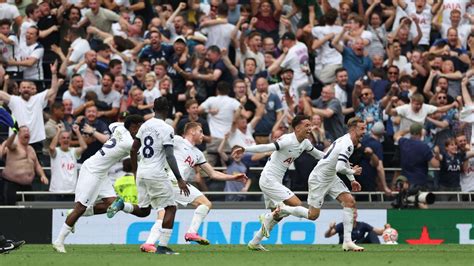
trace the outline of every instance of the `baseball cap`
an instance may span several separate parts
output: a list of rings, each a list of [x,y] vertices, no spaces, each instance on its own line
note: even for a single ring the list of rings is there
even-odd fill
[[[408,181],[407,177],[406,177],[402,175],[401,175],[396,178],[397,183],[399,181],[404,182],[408,182]]]
[[[296,40],[296,37],[294,33],[290,32],[285,32],[287,33],[284,33],[281,39],[282,41],[285,40]]]
[[[184,42],[182,43],[187,44],[187,42],[185,38],[186,37],[184,37],[180,35],[181,36],[177,36],[174,41],[173,44],[179,41]]]
[[[420,135],[422,133],[423,127],[421,124],[417,123],[413,123],[410,127],[410,134],[413,135]]]
[[[372,126],[371,130],[373,134],[380,135],[385,133],[385,128],[383,122],[379,121],[377,122]]]
[[[291,68],[282,68],[279,73],[280,74],[282,74],[288,71],[290,71],[294,73],[294,70]]]

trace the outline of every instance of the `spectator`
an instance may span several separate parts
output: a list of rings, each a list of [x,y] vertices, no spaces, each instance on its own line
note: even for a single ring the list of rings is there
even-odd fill
[[[351,48],[344,46],[339,42],[344,35],[350,29],[345,25],[343,29],[332,41],[332,45],[338,52],[342,54],[343,60],[342,64],[349,74],[348,85],[353,86],[356,80],[362,77],[368,73],[372,68],[372,62],[370,58],[364,55],[364,40],[359,37],[354,39],[351,43]]]
[[[19,43],[17,35],[11,31],[11,22],[7,19],[2,19],[0,22],[0,58],[2,62],[4,62],[11,58],[15,58],[19,55],[18,46],[19,48]],[[5,70],[8,75],[14,80],[23,78],[19,75],[22,74],[19,66],[7,66]],[[2,6],[7,4],[0,3],[0,11],[3,7]],[[8,8],[5,9],[8,10]]]
[[[421,140],[423,127],[420,123],[413,123],[408,130],[404,129],[397,132],[394,137],[395,141],[399,144],[400,154],[401,174],[407,177],[410,185],[420,189],[428,189],[432,188],[428,174],[428,166],[429,164],[435,167],[439,167],[439,162],[434,156],[428,145]],[[410,138],[403,138],[403,134],[410,133]]]
[[[340,101],[342,109],[343,114],[346,115],[350,114],[350,113],[354,112],[354,109],[350,107],[353,105],[350,95],[352,95],[353,88],[348,83],[348,73],[346,69],[342,67],[335,70],[335,86],[334,84],[335,91],[335,97]]]
[[[74,148],[70,147],[71,141],[71,131],[64,131],[62,124],[58,124],[55,129],[56,131],[52,140],[48,147],[49,153],[51,157],[51,181],[49,191],[53,192],[70,193],[74,193],[75,191],[77,180],[77,161],[81,156],[83,152],[87,147],[86,143],[80,132],[79,125],[73,125],[72,130],[76,135],[79,141],[79,148]],[[74,196],[64,195],[57,195],[57,200],[64,200],[68,201],[73,200]],[[59,148],[57,146],[59,142]]]
[[[150,44],[143,49],[139,55],[140,60],[145,58],[149,60],[151,65],[154,65],[160,61],[169,61],[171,57],[174,52],[173,46],[166,45],[162,45],[162,34],[158,31],[153,31],[149,34]]]
[[[341,68],[343,60],[341,54],[330,45],[330,41],[334,38],[335,35],[342,31],[342,26],[336,25],[336,21],[338,16],[338,11],[332,8],[324,14],[324,18],[325,22],[325,26],[317,26],[311,29],[311,33],[316,40],[313,44],[312,49],[320,49],[321,56],[320,69],[316,68],[315,74],[318,79],[325,84],[329,84],[335,81],[337,69]]]
[[[57,132],[57,126],[61,125],[62,129],[64,129],[69,130],[69,129],[65,127],[63,120],[65,116],[65,112],[63,104],[60,102],[54,102],[51,106],[51,114],[49,119],[46,123],[45,125],[45,129],[46,139],[44,140],[43,147],[43,154],[45,155],[49,155],[49,148],[51,141],[56,134]]]
[[[352,96],[352,100],[354,112],[356,116],[361,117],[367,124],[367,131],[369,132],[373,125],[378,122],[383,122],[383,118],[382,113],[385,104],[389,101],[389,97],[385,97],[382,101],[375,101],[373,92],[369,85],[364,85],[361,80],[356,81]]]
[[[264,144],[269,143],[269,137],[272,132],[273,128],[277,121],[280,121],[283,116],[283,107],[281,102],[278,96],[269,92],[268,85],[268,81],[264,78],[259,78],[257,81],[257,88],[255,96],[260,103],[264,105],[265,111],[259,122],[255,126],[254,130],[255,140],[257,144]],[[257,115],[257,111],[255,116]]]
[[[287,112],[289,111],[289,106],[287,102],[297,103],[299,100],[299,94],[296,88],[292,87],[293,73],[294,73],[293,69],[282,69],[280,72],[280,77],[282,81],[278,83],[270,85],[268,89],[270,94],[277,95],[281,102],[283,107],[283,110]]]
[[[67,73],[66,72],[64,61],[61,67],[61,74],[65,75],[67,74],[67,77],[70,77],[76,73],[83,77],[84,82],[83,87],[86,88],[99,85],[102,79],[102,75],[97,69],[97,54],[95,51],[91,50],[85,53],[85,57],[84,62],[81,62],[75,65],[72,65],[67,68]]]
[[[370,134],[366,135],[361,142],[365,155],[362,159],[360,166],[362,167],[362,174],[357,177],[358,182],[360,183],[363,191],[378,191],[380,186],[384,192],[391,193],[391,191],[386,184],[385,173],[383,162],[384,158],[383,153],[383,148],[381,143],[383,140],[385,132],[385,128],[383,122],[379,121],[374,123],[370,130]]]
[[[209,127],[208,122],[199,115],[199,103],[195,100],[191,99],[186,102],[185,106],[187,115],[181,119],[177,125],[176,131],[178,135],[183,135],[185,126],[189,122],[196,122],[200,124],[203,131],[203,142],[195,147],[199,148],[202,152],[206,150],[206,143],[210,143],[212,139],[211,134]]]
[[[51,69],[53,75],[52,87],[37,94],[33,83],[28,81],[22,81],[19,88],[20,96],[10,95],[0,90],[0,99],[8,105],[17,121],[20,126],[24,125],[31,129],[31,138],[29,132],[28,139],[33,147],[37,152],[41,153],[42,149],[42,142],[45,138],[45,131],[43,119],[43,110],[47,105],[49,101],[53,101],[55,98],[59,87],[62,83],[62,80],[57,80],[56,71],[57,64],[52,64]]]
[[[79,108],[84,104],[83,91],[84,80],[81,75],[77,74],[75,74],[71,77],[69,87],[68,85],[68,90],[63,93],[62,98],[63,100],[68,99],[72,101],[72,106],[73,110],[75,110]],[[82,113],[81,109],[78,113]]]
[[[226,163],[227,167],[225,173],[231,175],[240,174],[238,173],[243,173],[248,174],[248,168],[242,161],[243,153],[237,154],[235,153]],[[245,183],[238,181],[226,181],[224,191],[227,192],[247,192],[252,184],[251,179],[247,179]],[[225,201],[245,201],[247,196],[238,194],[236,195],[226,195]],[[232,150],[237,147],[233,147]]]
[[[293,77],[292,87],[296,88],[299,93],[302,90],[308,90],[308,88],[311,84],[309,77],[310,74],[309,63],[308,49],[305,44],[297,41],[295,35],[291,32],[287,32],[282,36],[281,41],[282,46],[284,51],[286,50],[287,52],[283,60],[280,65],[283,69],[289,68],[294,70],[294,75],[294,79]]]
[[[192,67],[190,59],[188,57],[187,47],[187,43],[185,37],[180,36],[175,38],[173,46],[175,52],[172,56],[169,62],[169,66],[167,71],[168,75],[171,79],[173,84],[173,92],[175,99],[175,108],[176,112],[185,112],[186,92],[186,80],[192,79]]]
[[[255,24],[255,29],[262,34],[263,37],[271,37],[276,43],[278,39],[278,31],[282,8],[280,1],[274,0],[264,0],[259,3],[256,1],[251,1],[251,5],[252,17],[255,17],[257,20]]]
[[[229,49],[232,37],[233,32],[239,31],[238,30],[235,25],[227,22],[228,12],[228,5],[225,3],[219,3],[217,11],[218,20],[203,21],[200,25],[201,27],[201,32],[207,36],[206,49],[214,46],[218,47],[220,50],[225,49]]]
[[[335,98],[335,90],[333,85],[327,85],[323,87],[320,97],[312,102],[313,107],[312,110],[312,114],[316,114],[321,116],[323,118],[324,126],[326,133],[326,137],[330,143],[343,135],[344,135],[344,117],[342,113],[342,109],[339,100]]]
[[[217,96],[210,97],[201,104],[199,108],[199,113],[207,113],[207,121],[208,121],[211,134],[211,141],[207,148],[208,153],[207,156],[208,162],[215,167],[217,160],[217,150],[219,145],[227,132],[231,129],[232,123],[232,119],[234,116],[235,112],[240,112],[241,105],[238,101],[228,96],[230,89],[230,85],[226,82],[222,81],[217,84]]]
[[[43,67],[42,62],[44,53],[44,49],[42,45],[37,42],[39,35],[39,29],[35,27],[30,27],[26,29],[25,38],[25,42],[20,42],[20,47],[19,45],[20,53],[15,53],[16,59],[9,59],[7,63],[10,66],[19,66],[23,74],[23,79],[29,80],[33,80],[38,82],[42,82],[43,78]]]
[[[390,228],[390,224],[385,224],[383,228],[377,228],[370,225],[364,222],[357,221],[357,210],[354,210],[354,218],[352,234],[351,238],[354,242],[361,243],[365,243],[380,244],[380,239],[379,241],[378,236],[382,235],[385,229]],[[343,244],[343,233],[344,229],[343,223],[337,223],[333,222],[329,224],[329,229],[325,233],[326,238],[332,237],[333,235],[338,234],[339,238],[339,244]]]
[[[18,136],[16,129],[14,132],[1,146],[2,151],[1,152],[3,160],[5,160],[5,168],[2,173],[0,195],[0,205],[16,205],[16,191],[32,191],[32,183],[35,176],[35,173],[40,176],[41,183],[47,185],[49,181],[44,172],[40,164],[33,148],[28,144],[30,140],[30,132],[27,126],[21,126],[18,130]]]
[[[88,87],[84,91],[85,94],[89,91],[93,91],[98,95],[98,100],[107,103],[107,110],[98,112],[98,117],[102,119],[108,123],[115,121],[119,111],[121,94],[113,89],[114,77],[111,73],[105,73],[102,78],[101,86]]]
[[[102,121],[98,119],[98,112],[97,107],[94,105],[85,108],[85,115],[76,119],[76,124],[80,125],[81,133],[84,137],[85,141],[87,145],[87,149],[83,153],[79,161],[81,164],[91,156],[97,152],[108,139],[110,135],[109,129],[106,124]],[[77,140],[74,144],[78,144]]]
[[[382,12],[374,11],[380,8],[382,1],[376,0],[371,3],[369,7],[365,12],[365,18],[366,24],[368,21],[367,30],[373,34],[368,47],[368,53],[371,58],[375,55],[383,55],[385,52],[385,48],[388,44],[387,40],[388,32],[392,27],[395,17],[395,12],[392,12],[388,19],[383,23],[383,16]]]
[[[418,93],[416,93],[410,97],[411,100],[409,104],[407,104],[400,106],[395,109],[392,108],[390,101],[386,108],[385,112],[392,116],[401,116],[400,130],[405,130],[409,128],[413,123],[417,123],[423,125],[427,116],[435,112],[444,112],[452,108],[457,108],[458,104],[457,102],[453,102],[452,104],[438,107],[432,105],[424,104],[424,96]],[[396,100],[396,97],[389,100],[392,102]]]
[[[38,22],[41,17],[41,12],[39,8],[36,4],[31,3],[27,6],[25,11],[26,15],[26,17],[23,21],[20,28],[19,33],[19,41],[20,45],[24,45],[26,41],[26,34],[28,29],[32,27],[36,27]],[[39,36],[39,31],[37,35]]]
[[[141,115],[143,116],[145,120],[147,120],[153,117],[154,115],[153,111],[149,108],[147,107],[150,105],[146,105],[144,101],[144,95],[143,91],[136,87],[135,87],[130,90],[129,94],[129,98],[130,98],[132,102],[131,103],[129,107],[128,105],[127,112],[130,114],[136,114]]]
[[[210,64],[209,68],[213,72],[206,74],[200,74],[197,68],[193,68],[193,78],[199,80],[210,82],[213,85],[207,86],[207,96],[212,96],[216,94],[216,88],[218,83],[222,81],[228,82],[233,80],[232,76],[228,69],[225,65],[222,59],[221,54],[221,50],[216,46],[210,46],[207,50],[206,54],[206,58]]]
[[[462,192],[469,192],[474,191],[474,158],[470,158],[470,159],[463,162],[461,175],[460,176],[460,186]],[[473,145],[468,144],[466,137],[463,133],[458,133],[455,138],[458,149],[461,153],[474,152]]]
[[[4,20],[5,19],[10,21],[14,21],[17,27],[21,26],[23,18],[20,14],[18,9],[17,6],[10,3],[7,3],[7,0],[0,0],[0,10],[3,10],[0,14],[0,20]]]

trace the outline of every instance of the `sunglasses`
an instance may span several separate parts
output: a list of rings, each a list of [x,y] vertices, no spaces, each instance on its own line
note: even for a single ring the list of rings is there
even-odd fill
[[[445,96],[439,96],[437,99],[439,100],[446,99],[448,98]]]
[[[398,75],[398,72],[388,72],[388,74],[393,75]]]
[[[211,5],[211,7],[210,5],[211,9],[217,9],[218,7],[218,5]]]
[[[362,93],[361,96],[369,96],[372,94],[370,93]]]

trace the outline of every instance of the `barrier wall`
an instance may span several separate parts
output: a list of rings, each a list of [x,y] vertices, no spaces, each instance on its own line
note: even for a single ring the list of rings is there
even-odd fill
[[[382,227],[387,222],[399,231],[399,243],[420,244],[442,244],[446,243],[469,244],[474,244],[474,210],[358,210],[358,220],[366,222],[376,227]],[[140,244],[144,242],[154,222],[155,213],[146,218],[139,218],[123,213],[118,213],[112,220],[103,215],[81,218],[76,226],[76,232],[67,238],[66,244]],[[12,239],[24,239],[29,243],[50,243],[57,235],[65,219],[66,210],[32,209],[0,209],[0,233]],[[255,210],[239,209],[233,210],[218,209],[212,210],[198,232],[210,240],[211,244],[246,244],[260,226],[258,216],[267,210]],[[331,238],[325,238],[324,233],[332,221],[340,222],[342,218],[342,210],[323,209],[320,216],[316,222],[292,217],[285,218],[272,232],[271,237],[262,243],[269,244],[335,244],[339,241],[336,235]],[[191,221],[193,210],[178,210],[175,223],[175,227],[170,244],[184,244],[184,235]]]

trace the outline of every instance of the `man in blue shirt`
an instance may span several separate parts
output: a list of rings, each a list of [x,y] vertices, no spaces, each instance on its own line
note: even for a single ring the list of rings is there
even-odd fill
[[[378,238],[379,235],[382,235],[385,229],[390,228],[390,224],[385,224],[383,228],[379,228],[373,227],[367,223],[357,221],[357,211],[358,210],[354,209],[354,220],[352,234],[352,238],[354,242],[358,243],[367,243],[380,244],[380,240]],[[339,238],[339,244],[343,244],[343,224],[341,223],[337,224],[333,222],[329,224],[329,229],[325,233],[326,238],[332,237],[333,235],[338,234]]]
[[[430,187],[428,172],[428,168],[429,164],[435,167],[439,167],[439,162],[435,159],[431,150],[427,144],[421,140],[423,127],[421,124],[415,123],[411,125],[409,130],[410,138],[403,138],[403,136],[409,132],[406,130],[401,130],[396,133],[394,137],[395,141],[398,142],[400,153],[400,157],[401,175],[406,176],[411,186],[421,189],[425,189]]]
[[[342,54],[343,58],[343,67],[348,71],[349,78],[348,82],[350,86],[354,85],[355,81],[367,74],[371,70],[373,66],[371,59],[367,56],[364,56],[364,43],[363,39],[359,37],[354,39],[350,44],[350,47],[342,45],[340,41],[343,35],[348,31],[348,27],[344,27],[342,31],[334,38],[331,44],[334,48]]]

